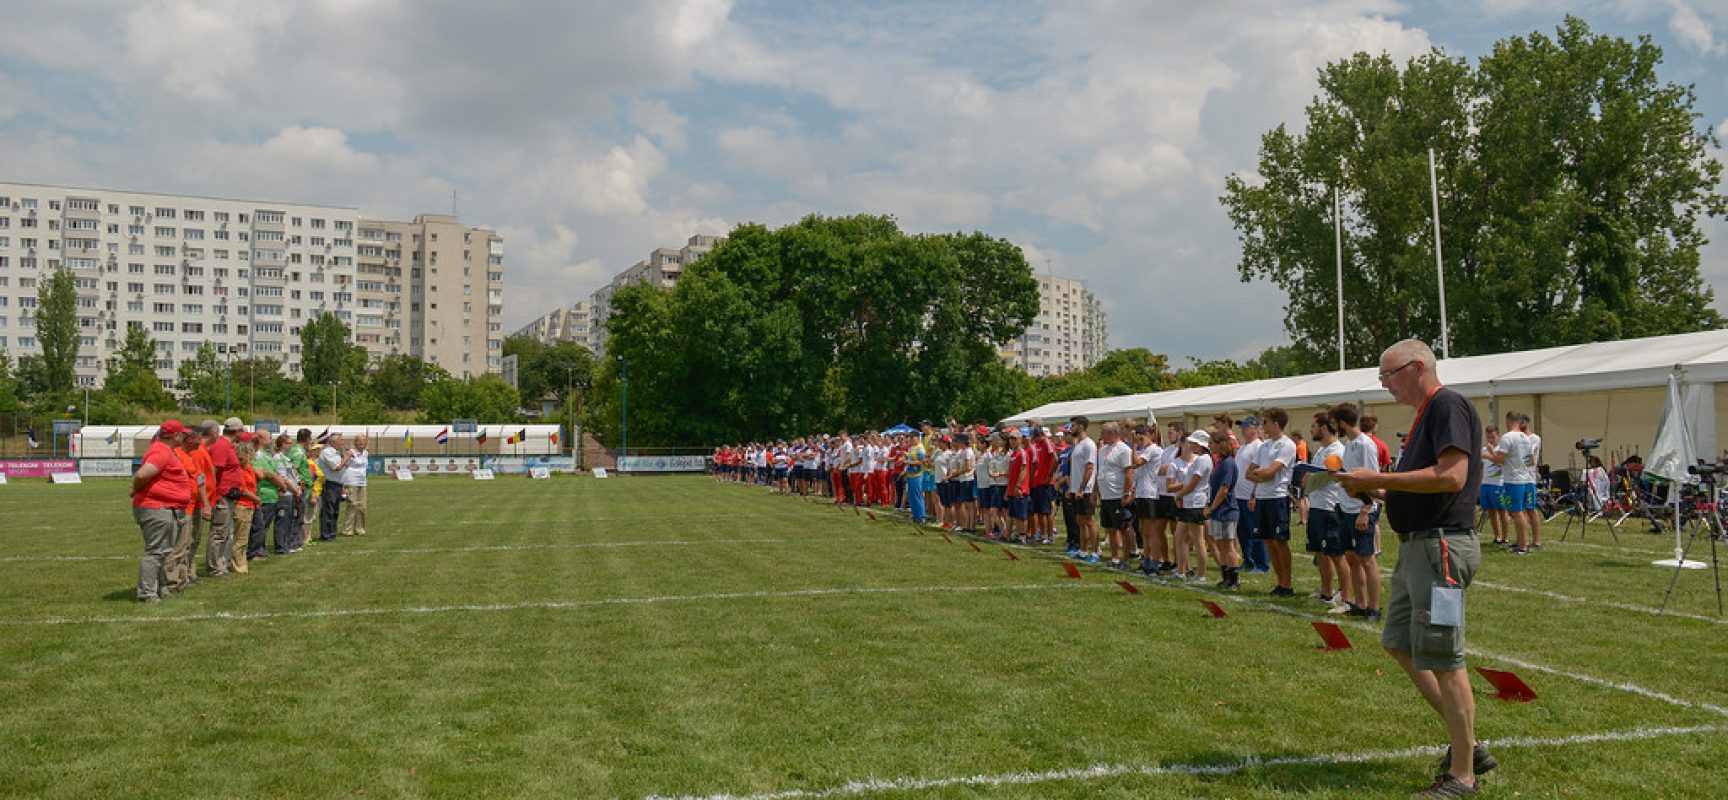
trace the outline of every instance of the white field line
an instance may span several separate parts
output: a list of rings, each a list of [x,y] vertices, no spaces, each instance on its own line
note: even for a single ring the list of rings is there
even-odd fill
[[[1679,707],[1702,710],[1728,717],[1728,708],[1708,703],[1687,700],[1627,682],[1614,681],[1485,651],[1474,647],[1466,647],[1467,655],[1512,665],[1526,670],[1551,674],[1600,687],[1618,690]],[[1266,601],[1212,589],[1202,585],[1135,580],[1135,573],[1120,573],[1096,567],[1083,567],[1092,571],[1115,577],[1111,580],[1130,580],[1140,585],[1181,589],[1289,616],[1315,621],[1325,621],[1378,635],[1379,629],[1370,623],[1311,613]],[[1022,551],[1043,559],[1072,562],[1060,554],[1016,546]]]
[[[1442,746],[1418,746],[1406,748],[1341,752],[1306,756],[1250,757],[1224,763],[1151,765],[1105,764],[1045,771],[920,778],[870,778],[821,789],[796,789],[749,794],[684,795],[682,800],[803,800],[894,792],[919,792],[959,786],[974,787],[1013,786],[1131,776],[1195,776],[1208,777],[1227,776],[1254,770],[1295,766],[1318,766],[1402,760],[1440,754]],[[1701,726],[1642,728],[1547,738],[1519,737],[1484,742],[1498,748],[1560,747],[1609,742],[1627,742],[1669,737],[1728,732],[1728,725],[1705,725]],[[670,800],[656,795],[649,800]]]
[[[893,541],[873,538],[836,538],[794,539],[773,538],[751,539],[724,539],[703,541],[687,540],[663,540],[600,542],[561,544],[554,543],[521,545],[483,545],[451,547],[397,548],[375,549],[320,548],[303,551],[305,556],[328,557],[439,553],[491,552],[598,549],[669,546],[716,546],[774,544],[836,544],[879,543]],[[40,556],[12,556],[0,557],[0,563],[19,562],[135,561],[140,556],[55,556]]]
[[[114,616],[22,619],[12,620],[0,619],[0,627],[194,622],[221,620],[312,619],[409,614],[433,614],[463,612],[505,612],[522,610],[567,609],[734,600],[909,594],[980,593],[1003,591],[1080,590],[1103,590],[1117,587],[1098,584],[1089,584],[1055,583],[959,586],[824,588],[772,591],[749,591],[683,595],[669,595],[560,601],[534,601],[513,603],[378,607],[302,611],[226,612],[165,616]]]

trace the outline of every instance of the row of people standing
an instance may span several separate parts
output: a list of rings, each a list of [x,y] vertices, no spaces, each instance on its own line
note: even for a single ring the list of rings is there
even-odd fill
[[[223,425],[209,419],[192,430],[176,419],[161,423],[134,475],[131,494],[135,520],[145,540],[136,595],[141,602],[159,602],[200,582],[196,555],[207,530],[204,577],[221,580],[250,571],[249,564],[275,555],[298,553],[304,548],[311,507],[320,494],[337,504],[351,493],[346,485],[357,481],[359,502],[351,505],[347,523],[356,536],[364,533],[365,437],[357,437],[355,450],[343,450],[340,435],[331,436],[328,445],[313,444],[310,429],[301,428],[296,437],[248,432],[240,419],[230,417]],[[321,540],[335,539],[337,523],[333,514],[321,523]]]

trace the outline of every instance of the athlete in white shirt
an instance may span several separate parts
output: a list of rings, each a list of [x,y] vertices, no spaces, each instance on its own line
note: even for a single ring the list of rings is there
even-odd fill
[[[1343,592],[1346,602],[1343,614],[1377,620],[1380,616],[1380,596],[1381,582],[1375,537],[1378,503],[1370,498],[1349,495],[1340,488],[1338,516],[1350,546],[1345,556],[1343,576]],[[1355,406],[1345,403],[1333,407],[1328,413],[1343,440],[1342,471],[1349,472],[1355,470],[1379,471],[1378,449],[1371,438],[1358,429],[1359,415]]]
[[[1134,438],[1137,446],[1132,464],[1134,468],[1134,504],[1135,518],[1140,540],[1140,566],[1138,571],[1144,574],[1153,574],[1167,555],[1162,538],[1154,536],[1156,500],[1160,495],[1158,484],[1161,479],[1157,471],[1163,463],[1163,448],[1160,443],[1156,423],[1139,425],[1136,429]]]
[[[1070,427],[1076,440],[1070,452],[1068,484],[1068,499],[1074,510],[1076,520],[1080,528],[1080,557],[1095,564],[1102,560],[1099,554],[1097,525],[1095,515],[1097,443],[1088,435],[1089,420],[1084,416],[1072,418]]]
[[[1103,526],[1109,533],[1111,552],[1110,566],[1114,569],[1128,569],[1126,558],[1129,551],[1134,549],[1130,542],[1132,527],[1132,503],[1124,503],[1125,498],[1131,500],[1131,484],[1133,477],[1133,449],[1120,438],[1120,429],[1115,423],[1107,423],[1101,429],[1101,441],[1097,457],[1097,485]]]
[[[1255,454],[1254,465],[1248,471],[1248,478],[1256,484],[1251,504],[1255,517],[1256,532],[1267,544],[1277,585],[1271,592],[1272,596],[1294,597],[1291,581],[1289,482],[1296,455],[1296,445],[1283,433],[1289,415],[1283,408],[1273,407],[1265,410],[1261,415],[1264,441]]]
[[[1512,410],[1506,414],[1506,431],[1490,456],[1500,466],[1507,508],[1517,533],[1517,544],[1511,552],[1517,555],[1523,555],[1540,546],[1539,529],[1541,517],[1537,507],[1535,462],[1533,457],[1534,441],[1521,430],[1523,414]]]
[[[1484,431],[1484,446],[1480,456],[1483,477],[1479,493],[1478,504],[1489,520],[1493,533],[1493,545],[1503,547],[1509,544],[1505,530],[1509,522],[1507,517],[1502,467],[1492,456],[1500,441],[1500,428],[1495,425],[1486,425]]]
[[[1205,431],[1196,431],[1186,437],[1181,444],[1179,457],[1165,483],[1168,493],[1175,498],[1178,505],[1175,546],[1176,578],[1202,584],[1206,579],[1207,549],[1205,541],[1205,511],[1209,498],[1209,480],[1212,469],[1209,434]]]

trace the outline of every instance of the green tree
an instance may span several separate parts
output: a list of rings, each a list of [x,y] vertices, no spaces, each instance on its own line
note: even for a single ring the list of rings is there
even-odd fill
[[[419,357],[405,354],[392,354],[384,357],[376,363],[368,376],[368,384],[371,394],[386,408],[400,410],[417,409],[421,392],[430,384],[451,378],[448,371]]]
[[[119,351],[108,359],[105,384],[109,381],[122,381],[135,374],[142,373],[155,374],[156,345],[148,331],[140,323],[130,323],[127,328],[126,337]]]
[[[19,409],[18,394],[18,381],[13,369],[12,359],[4,348],[0,346],[0,412],[11,412]]]
[[[420,401],[423,420],[428,424],[446,423],[456,419],[474,419],[484,423],[510,422],[517,419],[520,400],[517,390],[495,375],[489,374],[471,378],[440,380],[429,385],[421,392]]]
[[[980,233],[908,236],[889,217],[861,215],[835,218],[812,216],[775,231],[759,225],[741,225],[716,249],[689,267],[673,291],[628,286],[613,298],[607,361],[596,370],[586,426],[610,446],[619,443],[622,358],[629,363],[630,442],[652,445],[770,437],[841,425],[864,428],[967,409],[985,416],[1009,412],[1015,383],[997,371],[995,345],[1017,336],[1037,311],[1036,281],[1017,246]]]
[[[38,307],[35,316],[35,337],[40,348],[41,379],[47,392],[57,394],[72,392],[75,382],[74,370],[80,346],[74,279],[70,272],[62,267],[40,281],[37,294]]]
[[[514,335],[503,341],[503,352],[506,357],[513,355],[517,356],[517,387],[526,404],[536,405],[540,398],[551,395],[564,400],[572,385],[580,387],[591,383],[595,361],[592,352],[578,343],[565,341],[549,346],[528,336]]]
[[[227,391],[227,376],[224,365],[213,344],[207,341],[201,345],[192,358],[182,361],[178,368],[176,385],[181,391],[181,399],[189,409],[196,408],[208,413],[214,413],[224,408]]]
[[[1709,156],[1717,139],[1698,119],[1691,89],[1658,81],[1661,53],[1647,38],[1634,42],[1591,34],[1584,22],[1569,17],[1553,38],[1537,33],[1502,41],[1475,66],[1434,51],[1398,65],[1385,55],[1358,54],[1320,70],[1321,94],[1310,103],[1300,135],[1281,126],[1263,135],[1256,177],[1230,176],[1222,200],[1242,240],[1241,278],[1270,280],[1286,293],[1285,324],[1300,364],[1337,363],[1333,189],[1342,194],[1345,352],[1349,365],[1371,365],[1385,346],[1410,335],[1438,341],[1440,328],[1428,175],[1429,148],[1438,160],[1452,355],[1464,355],[1721,326],[1698,270],[1699,219],[1728,211],[1717,189],[1722,166]]]
[[[331,399],[325,389],[337,385],[353,390],[361,388],[367,362],[367,355],[364,348],[354,343],[349,327],[333,314],[326,312],[308,321],[301,329],[301,374],[310,389],[310,398],[314,408],[327,408]]]

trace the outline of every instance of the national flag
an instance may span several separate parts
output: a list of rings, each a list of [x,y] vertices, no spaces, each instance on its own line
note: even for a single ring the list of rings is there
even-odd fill
[[[476,435],[474,441],[478,444],[484,444],[487,440],[487,434],[484,430],[480,430]]]
[[[27,429],[27,440],[29,448],[36,449],[41,446],[32,426]]]
[[[330,436],[330,426],[327,425],[323,432],[318,435],[316,442],[320,444],[326,444]]]
[[[559,432],[555,428],[549,435],[550,442],[555,448],[559,443]]]
[[[442,446],[448,444],[449,432],[449,428],[447,427],[439,432],[435,437],[436,443]]]
[[[524,442],[526,439],[526,430],[525,428],[514,434],[506,438],[506,444],[514,445]]]
[[[411,430],[407,430],[404,435],[403,446],[405,450],[412,448],[413,439]]]
[[[117,429],[108,436],[106,442],[111,445],[118,444],[120,441],[120,435]]]

